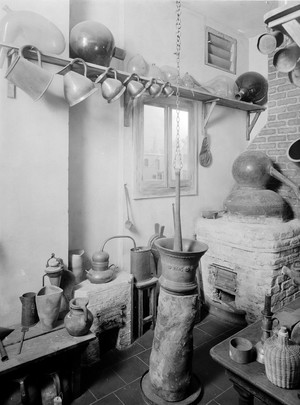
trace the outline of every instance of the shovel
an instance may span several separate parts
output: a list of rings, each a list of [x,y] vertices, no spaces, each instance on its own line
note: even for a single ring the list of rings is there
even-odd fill
[[[8,360],[8,356],[6,351],[2,342],[2,340],[12,332],[13,332],[14,329],[11,329],[0,327],[0,347],[1,361],[6,361]]]

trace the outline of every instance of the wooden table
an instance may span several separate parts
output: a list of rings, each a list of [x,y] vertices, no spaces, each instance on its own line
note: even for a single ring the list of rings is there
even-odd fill
[[[19,378],[28,374],[35,373],[42,373],[48,370],[55,370],[55,368],[63,367],[71,370],[71,377],[70,386],[72,397],[75,398],[81,395],[81,354],[91,340],[97,337],[91,332],[84,336],[76,337],[70,336],[61,321],[56,328],[48,332],[43,331],[38,325],[31,327],[26,334],[21,354],[18,354],[22,332],[21,331],[21,326],[17,326],[12,333],[3,340],[4,345],[9,359],[3,362],[0,361],[0,381],[5,381],[6,379]]]
[[[261,320],[254,323],[227,339],[213,347],[210,351],[212,358],[224,367],[228,376],[239,395],[239,405],[252,405],[254,400],[254,396],[266,404],[271,405],[276,405],[280,404],[289,405],[293,405],[300,404],[300,385],[298,389],[283,389],[276,386],[267,379],[264,365],[254,360],[246,364],[238,364],[229,357],[229,342],[232,337],[242,337],[246,338],[252,342],[253,346],[259,341],[262,333],[261,328]],[[300,299],[297,299],[283,309],[294,310],[300,308]]]

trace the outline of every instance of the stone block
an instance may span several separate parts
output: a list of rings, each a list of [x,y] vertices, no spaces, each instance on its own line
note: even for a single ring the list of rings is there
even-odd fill
[[[73,295],[76,297],[87,297],[89,301],[88,308],[93,313],[94,319],[91,329],[96,335],[112,327],[119,327],[116,345],[117,349],[123,349],[132,344],[132,300],[133,276],[125,271],[117,269],[114,279],[108,283],[100,284],[93,284],[88,279],[77,285]],[[89,346],[86,356],[86,363],[92,363],[99,360],[101,349],[97,338]]]

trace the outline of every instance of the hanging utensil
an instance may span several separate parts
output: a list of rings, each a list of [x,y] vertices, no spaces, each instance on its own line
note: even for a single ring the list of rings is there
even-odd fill
[[[204,137],[202,143],[201,149],[199,155],[199,162],[201,166],[206,167],[210,166],[210,165],[212,161],[212,155],[210,150],[209,141],[206,129],[207,124],[214,108],[216,106],[217,100],[214,100],[210,105],[209,111],[208,112],[204,119],[203,125],[203,129]]]
[[[201,166],[206,167],[210,166],[210,165],[212,161],[212,155],[210,150],[208,137],[206,133],[203,139],[201,149],[199,155],[199,162]]]
[[[129,193],[127,188],[127,184],[124,184],[125,196],[126,207],[127,215],[127,219],[125,223],[125,227],[129,230],[131,230],[134,226],[134,225],[130,219],[129,212]]]

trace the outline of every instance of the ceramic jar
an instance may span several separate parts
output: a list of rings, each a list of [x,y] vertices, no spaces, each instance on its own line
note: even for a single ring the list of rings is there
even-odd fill
[[[67,314],[64,319],[64,323],[65,327],[70,335],[75,336],[82,336],[87,334],[93,322],[93,316],[90,310],[87,309],[88,299],[83,297],[81,298],[74,298],[70,301],[69,306],[70,310]]]
[[[69,268],[73,273],[75,277],[75,281],[77,285],[78,284],[86,279],[86,275],[84,267],[84,256],[85,252],[84,249],[75,249],[69,251]]]
[[[274,335],[266,340],[264,344],[265,371],[268,379],[275,385],[282,388],[293,389],[298,387],[300,383],[300,346],[291,341],[288,334],[287,328],[283,326],[278,332],[278,335]]]

